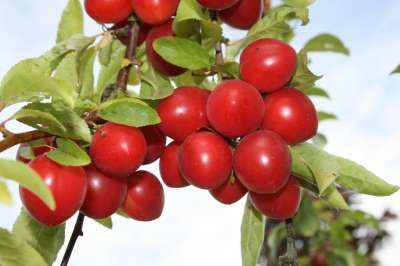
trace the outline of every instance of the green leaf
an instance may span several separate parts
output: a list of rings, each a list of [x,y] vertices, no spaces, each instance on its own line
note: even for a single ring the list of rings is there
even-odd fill
[[[12,196],[9,190],[8,189],[7,185],[4,181],[0,179],[0,203],[5,205],[7,206],[11,206],[13,202]]]
[[[327,138],[324,134],[318,133],[317,135],[312,138],[312,143],[316,145],[316,146],[320,148],[324,148],[327,144]]]
[[[35,158],[35,156],[33,152],[32,148],[29,144],[28,146],[19,146],[18,150],[17,151],[17,156],[21,157],[28,160],[31,160]]]
[[[22,108],[18,112],[14,114],[12,118],[24,123],[28,121],[31,125],[36,124],[38,129],[50,129],[51,131],[58,132],[64,132],[67,130],[66,129],[56,117],[50,113],[44,111],[26,108]]]
[[[256,266],[256,262],[259,252],[261,248],[264,237],[264,224],[265,220],[261,213],[256,210],[251,203],[249,197],[246,204],[241,227],[241,241],[242,263],[243,266]]]
[[[290,84],[291,87],[294,87],[302,91],[315,87],[315,82],[320,79],[321,79],[322,76],[318,76],[313,73],[309,68],[308,66],[309,62],[308,58],[307,53],[305,50],[301,50],[298,54],[298,63],[296,72]]]
[[[320,196],[339,176],[339,166],[336,161],[335,157],[331,155],[319,148],[315,145],[309,144],[300,144],[292,147],[291,149],[293,161],[292,166],[292,170],[295,174],[297,176],[305,178],[312,184],[316,183],[319,191]]]
[[[46,262],[34,248],[24,241],[16,237],[6,230],[1,228],[0,229],[0,265],[5,266],[28,266],[26,265],[35,266],[49,266]]]
[[[26,242],[38,252],[47,263],[48,265],[52,265],[56,258],[58,253],[62,246],[64,242],[65,234],[65,224],[51,227],[45,225],[35,220],[23,209],[21,209],[21,212],[16,221],[13,227],[13,235],[17,238]]]
[[[206,20],[209,18],[208,17],[204,12],[202,8],[196,0],[181,0],[179,4],[173,26],[174,32],[179,24],[184,21],[189,20]]]
[[[83,34],[83,12],[82,7],[79,0],[69,0],[68,4],[64,10],[58,27],[57,38],[57,43],[61,42],[69,38],[75,34]]]
[[[117,41],[115,40],[113,40],[113,41],[103,48],[100,49],[99,54],[99,61],[101,65],[107,66],[110,61],[112,52],[113,52],[113,43]]]
[[[94,73],[93,75],[94,64],[97,53],[94,47],[91,47],[84,52],[80,59],[78,72],[79,74],[80,87],[79,94],[81,98],[86,99],[92,99],[92,98],[94,94]]]
[[[295,231],[296,233],[306,237],[310,237],[314,236],[320,227],[320,223],[317,210],[314,206],[312,201],[309,196],[304,196],[301,203],[299,210],[297,214],[293,219]]]
[[[123,99],[111,100],[102,104],[99,108],[99,116],[105,120],[113,122],[119,124],[135,127],[141,127],[160,123],[160,119],[156,111],[145,103],[137,99],[132,99],[127,98]]]
[[[322,111],[319,111],[318,113],[318,117],[320,122],[322,121],[331,120],[337,120],[337,116],[335,114]]]
[[[193,41],[186,39],[175,37],[165,37],[157,39],[153,44],[153,47],[160,56],[168,62],[181,67],[193,70],[204,68],[211,66],[211,61],[208,55],[208,51],[199,44]]]
[[[49,152],[47,155],[48,158],[62,165],[69,166],[82,166],[89,165],[91,162],[90,156],[73,141],[66,139],[61,138],[57,138],[57,149]]]
[[[118,215],[122,217],[130,219],[131,217],[128,216],[122,209],[118,209],[116,213]]]
[[[77,91],[78,87],[78,54],[75,50],[63,58],[60,63],[56,69],[54,74],[53,77],[57,79],[62,80],[68,85],[70,91]],[[76,96],[77,94],[74,93]]]
[[[323,89],[319,87],[309,87],[307,88],[303,88],[303,93],[310,96],[316,96],[323,97],[329,99],[330,99],[330,97],[328,93]]]
[[[109,218],[100,219],[95,220],[96,222],[109,229],[112,229],[113,227],[113,222],[111,217],[107,217]]]
[[[362,166],[352,161],[339,157],[337,157],[336,160],[339,166],[340,175],[337,182],[347,188],[356,192],[370,195],[379,196],[388,196],[398,191],[399,187],[388,183],[383,180]]]
[[[227,57],[231,59],[235,58],[239,54],[240,50],[256,40],[264,38],[273,38],[288,41],[293,37],[293,31],[291,27],[288,22],[294,19],[299,19],[302,21],[302,25],[306,25],[309,21],[308,14],[308,9],[304,7],[295,6],[287,5],[281,5],[281,6],[274,8],[268,12],[266,16],[254,25],[248,32],[246,37],[238,41],[235,41],[229,45],[227,52]]]
[[[381,231],[380,226],[380,221],[372,215],[360,210],[349,210],[351,211],[344,212],[339,216],[335,223],[340,224],[340,226],[345,227],[349,225],[353,225],[356,226],[357,224],[361,224],[366,225],[377,231]]]
[[[0,99],[8,106],[17,103],[52,97],[61,100],[68,105],[72,106],[76,95],[73,90],[68,84],[61,80],[51,77],[46,73],[47,69],[43,64],[43,59],[28,59],[23,61],[22,61],[13,67],[11,69],[5,76],[2,81],[0,87]]]
[[[240,79],[240,66],[237,62],[229,61],[227,62],[223,62],[225,63],[221,65],[217,65],[215,68],[216,71],[228,74],[230,76],[236,79]]]
[[[4,159],[0,159],[0,176],[6,179],[12,180],[18,183],[23,187],[29,190],[40,198],[50,209],[55,210],[55,202],[52,194],[48,187],[37,173],[28,166],[23,163],[16,161]]]
[[[284,3],[287,4],[294,6],[304,7],[308,7],[309,6],[315,2],[315,0],[284,0]]]
[[[333,52],[340,53],[346,55],[350,55],[350,51],[349,50],[338,37],[334,36],[335,35],[324,33],[326,34],[321,34],[314,37],[308,41],[305,45],[303,49],[308,52]]]
[[[399,65],[389,74],[393,74],[400,73],[400,65]]]
[[[215,44],[220,41],[221,41],[222,37],[222,27],[217,23],[207,20],[203,20],[199,22],[201,27],[202,46],[208,50],[215,48]]]
[[[30,126],[57,136],[79,140],[83,140],[87,142],[91,142],[91,132],[84,120],[72,110],[60,104],[40,103],[36,102],[28,105],[15,114],[18,115],[22,111],[27,117],[19,117],[18,121]],[[53,117],[58,121],[57,127],[54,121],[50,119],[51,115]],[[50,122],[42,125],[40,121],[46,121]],[[42,114],[47,112],[50,116],[46,117]],[[29,117],[30,113],[35,114]],[[39,118],[45,120],[38,120]],[[62,127],[59,127],[61,123]]]
[[[191,71],[186,71],[186,72],[178,76],[174,77],[174,81],[176,86],[178,87],[185,86],[194,86],[210,90],[211,92],[217,86],[216,82],[210,80],[206,77],[202,76],[198,76],[194,75]]]
[[[208,20],[209,17],[205,11],[196,0],[181,0],[178,6],[176,16],[173,22],[173,30],[178,37],[190,38],[198,34],[199,30],[199,21]]]
[[[60,61],[68,54],[73,51],[80,52],[84,50],[89,46],[96,40],[96,36],[87,37],[81,34],[75,34],[67,39],[59,43],[54,47],[48,51],[40,58],[47,63],[51,70],[55,69]]]
[[[324,192],[321,196],[321,198],[328,202],[329,204],[342,210],[348,210],[350,209],[347,203],[343,197],[334,184],[331,184]]]
[[[330,205],[337,208],[344,210],[348,210],[350,208],[349,207],[345,200],[336,187],[335,184],[331,184],[321,195],[320,193],[315,180],[310,180],[310,178],[299,176],[297,176],[299,182],[302,187],[310,191],[325,201]]]
[[[269,250],[269,258],[271,259],[270,263],[273,265],[277,265],[278,263],[279,249],[282,243],[286,237],[286,229],[284,224],[282,223],[278,223],[280,224],[275,224],[272,228],[271,232],[269,233],[267,238]]]
[[[121,46],[116,49],[116,50],[112,52],[110,60],[108,64],[109,65],[102,65],[100,69],[100,73],[98,79],[96,87],[96,97],[98,104],[101,100],[101,98],[105,89],[111,84],[112,84],[116,81],[119,70],[122,68],[122,63],[124,58],[126,47]]]
[[[143,99],[155,100],[160,99],[167,97],[172,94],[173,88],[170,81],[167,77],[162,75],[158,72],[147,62],[141,67],[141,82],[140,97]]]

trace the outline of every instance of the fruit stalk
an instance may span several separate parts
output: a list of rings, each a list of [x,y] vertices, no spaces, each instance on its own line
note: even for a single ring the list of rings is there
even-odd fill
[[[299,265],[297,259],[297,253],[295,245],[295,238],[294,240],[295,235],[293,223],[293,219],[288,219],[285,221],[286,225],[286,230],[287,238],[286,236],[287,244],[287,248],[286,253],[285,255],[280,257],[279,260],[279,265],[282,266],[297,266]]]
[[[79,237],[79,236],[83,236],[83,225],[85,216],[81,213],[79,213],[78,217],[75,224],[73,231],[68,244],[67,248],[65,252],[61,263],[60,266],[67,266],[73,250],[75,246],[76,242]]]
[[[16,134],[12,133],[8,133],[6,137],[0,141],[0,152],[2,152],[18,144],[19,144],[51,136],[50,134],[41,131],[36,130],[23,133]]]

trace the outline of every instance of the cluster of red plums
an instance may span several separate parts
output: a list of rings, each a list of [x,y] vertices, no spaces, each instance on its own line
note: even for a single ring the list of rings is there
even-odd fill
[[[19,154],[17,159],[28,163],[44,180],[52,192],[56,203],[56,210],[50,210],[38,197],[22,187],[20,193],[23,204],[30,214],[39,221],[50,226],[63,223],[78,211],[93,219],[102,219],[108,217],[120,209],[127,215],[139,221],[148,221],[156,219],[161,215],[164,205],[164,191],[161,183],[152,173],[138,170],[141,165],[152,163],[159,159],[160,175],[165,185],[174,188],[181,188],[190,185],[209,191],[214,198],[224,204],[233,204],[249,192],[253,205],[266,216],[275,219],[285,219],[293,217],[298,209],[301,193],[297,179],[291,173],[291,156],[289,146],[307,141],[316,134],[318,126],[317,112],[311,100],[303,93],[295,88],[287,87],[297,69],[297,55],[293,48],[281,41],[273,39],[262,39],[254,42],[244,49],[240,58],[240,80],[224,80],[212,92],[197,87],[187,86],[176,88],[172,95],[160,101],[157,111],[161,119],[161,124],[139,128],[131,127],[108,122],[101,125],[94,134],[89,149],[92,164],[85,167],[63,166],[49,159],[46,154],[54,145],[54,138],[44,139],[42,144],[31,148],[35,158],[31,161]],[[164,61],[151,46],[156,38],[173,35],[171,18],[176,11],[179,0],[145,0],[85,0],[87,13],[100,23],[116,23],[117,27],[127,23],[126,18],[134,12],[143,23],[140,42],[146,41],[148,58],[156,70],[167,75],[176,75],[185,70]],[[218,11],[222,20],[232,25],[234,21],[249,22],[242,17],[258,15],[251,24],[258,20],[262,9],[261,0],[224,0],[220,1],[198,0],[203,6]],[[243,12],[243,2],[255,4],[256,12]],[[174,140],[166,147],[166,136]],[[233,25],[239,28],[249,28],[250,21],[248,25]],[[28,144],[21,144],[20,150],[29,148]]]
[[[43,223],[52,225],[62,223],[80,209],[87,216],[98,219],[108,217],[120,208],[129,216],[140,221],[148,221],[160,217],[164,203],[164,192],[161,184],[152,173],[137,170],[141,165],[153,162],[159,158],[161,178],[168,187],[178,188],[191,185],[208,190],[219,201],[225,204],[231,204],[239,200],[249,191],[252,204],[264,214],[275,219],[291,218],[297,210],[300,200],[300,190],[296,178],[291,175],[291,157],[288,145],[304,142],[316,134],[318,125],[317,112],[309,98],[299,90],[285,86],[290,80],[296,69],[297,59],[295,51],[286,43],[272,39],[261,39],[249,45],[243,52],[240,59],[241,80],[225,80],[211,92],[197,87],[180,87],[159,103],[157,110],[162,122],[156,126],[149,126],[140,129],[106,122],[94,134],[89,150],[93,163],[86,168],[62,166],[39,154],[48,151],[40,147],[33,150],[39,156],[29,163],[44,179],[53,192],[58,207],[52,212],[35,195],[21,188],[21,198],[28,211],[37,219]],[[165,148],[166,136],[174,140]]]
[[[200,88],[186,86],[177,88],[172,95],[161,101],[157,108],[161,121],[159,127],[164,134],[174,140],[166,149],[160,158],[160,172],[165,184],[172,187],[182,187],[189,184],[209,191],[219,201],[225,204],[231,204],[239,200],[249,191],[253,205],[265,215],[274,219],[285,219],[293,217],[299,206],[301,192],[296,178],[291,175],[291,157],[289,146],[307,141],[316,134],[318,126],[317,112],[311,100],[302,92],[294,88],[286,87],[296,71],[297,61],[296,52],[286,43],[273,39],[262,39],[254,42],[244,49],[240,59],[241,80],[225,80],[214,89],[211,93]]]

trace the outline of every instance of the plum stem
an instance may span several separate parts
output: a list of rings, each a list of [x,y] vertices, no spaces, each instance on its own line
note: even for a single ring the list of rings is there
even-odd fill
[[[8,131],[7,130],[7,134],[5,134],[5,138],[0,141],[0,152],[2,152],[16,145],[27,142],[39,139],[46,137],[51,136],[50,134],[37,130],[33,130],[35,131],[30,131],[28,132],[15,134]]]

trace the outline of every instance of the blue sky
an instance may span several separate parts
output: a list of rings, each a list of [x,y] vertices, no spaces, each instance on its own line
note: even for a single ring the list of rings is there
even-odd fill
[[[324,76],[319,84],[328,90],[333,100],[314,100],[320,109],[337,113],[340,120],[336,122],[326,122],[320,128],[329,138],[328,151],[353,159],[363,164],[387,180],[400,185],[398,166],[400,158],[400,127],[399,123],[400,105],[400,75],[388,76],[389,72],[400,62],[400,40],[399,36],[400,18],[400,2],[396,0],[374,1],[318,0],[311,8],[311,23],[306,27],[300,27],[294,45],[298,50],[310,38],[320,33],[330,32],[340,36],[352,52],[351,57],[332,54],[312,54],[312,70]],[[166,209],[161,219],[151,223],[142,223],[119,218],[115,219],[115,229],[112,231],[105,229],[90,221],[85,224],[85,236],[79,240],[77,248],[74,252],[71,265],[134,265],[151,266],[156,265],[173,266],[190,264],[194,266],[240,265],[239,229],[244,201],[229,207],[221,206],[204,191],[189,188],[181,190],[166,189]],[[11,65],[22,59],[39,55],[54,44],[59,16],[66,1],[30,0],[1,0],[0,5],[0,76],[4,75]],[[385,198],[363,197],[359,207],[379,215],[386,206],[391,206],[400,215],[400,205],[392,203],[400,202],[400,194]],[[388,226],[396,236],[380,253],[385,266],[397,266],[396,257],[400,243],[400,223],[393,223]],[[0,206],[0,226],[10,228],[20,208],[20,203],[16,194],[14,206],[10,208]],[[99,32],[100,28],[87,17],[86,34],[92,34]],[[2,154],[2,157],[15,157],[15,148]],[[12,108],[0,115],[1,121],[16,109]],[[12,129],[17,130],[27,129],[17,124],[11,124]],[[16,193],[16,186],[10,183],[12,190]],[[71,222],[68,226],[68,237],[71,230]],[[157,172],[156,165],[149,168]]]

